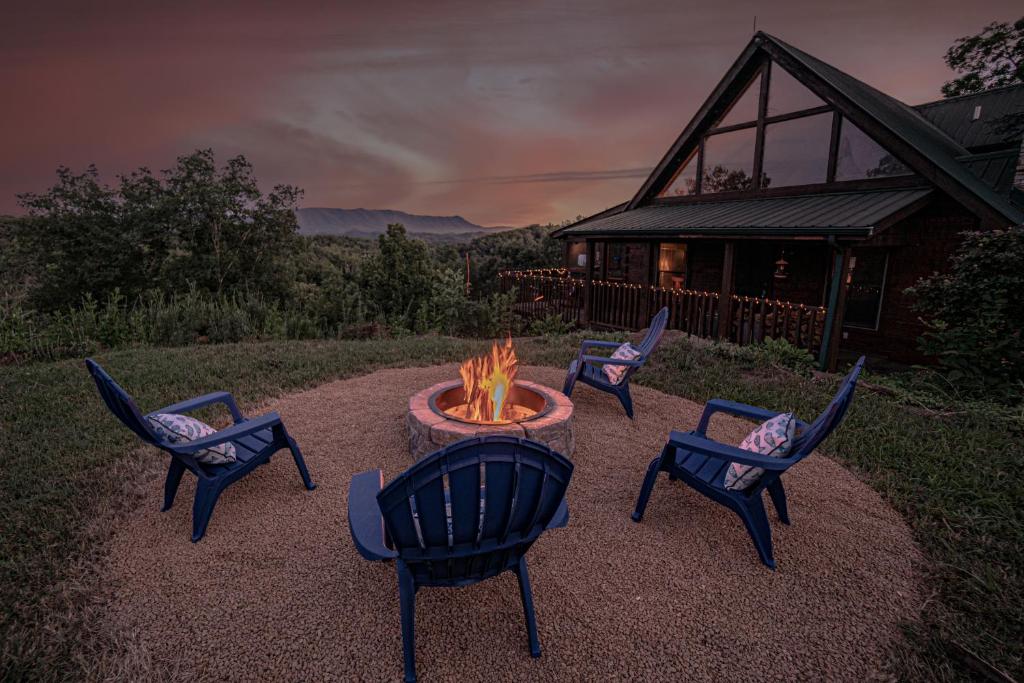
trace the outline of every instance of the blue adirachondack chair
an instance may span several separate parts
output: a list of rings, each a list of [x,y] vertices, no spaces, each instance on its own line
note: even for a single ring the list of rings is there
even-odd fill
[[[514,571],[518,579],[532,657],[541,656],[525,554],[545,529],[565,526],[569,520],[565,494],[573,469],[571,461],[541,444],[517,437],[495,435],[468,439],[454,443],[422,459],[384,488],[380,469],[357,474],[351,481],[348,503],[349,528],[357,550],[364,558],[374,561],[395,559],[398,578],[406,681],[415,681],[414,596],[421,586],[459,587],[473,584],[507,571]]]
[[[193,507],[192,541],[197,543],[204,535],[216,501],[226,487],[241,479],[258,466],[267,463],[276,451],[286,448],[290,450],[307,489],[312,491],[316,486],[311,480],[298,445],[287,432],[278,414],[274,412],[250,419],[244,418],[231,395],[226,392],[216,392],[165,407],[146,415],[142,414],[131,397],[93,360],[87,359],[86,364],[106,405],[117,418],[144,441],[170,453],[171,461],[165,484],[163,512],[171,508],[183,474],[187,470],[194,474],[198,481]],[[235,421],[232,426],[200,439],[189,442],[168,443],[155,433],[147,418],[158,413],[182,414],[217,403],[225,404]],[[228,464],[212,465],[199,462],[193,456],[195,452],[229,442],[234,444],[237,461]]]
[[[614,349],[620,346],[620,342],[588,340],[582,342],[576,359],[570,364],[563,389],[565,396],[571,396],[575,385],[578,381],[615,396],[619,399],[628,417],[633,418],[633,406],[629,388],[629,379],[648,359],[659,343],[667,325],[669,311],[666,306],[655,315],[643,340],[635,348],[642,354],[634,360],[618,359],[588,354],[591,347]],[[617,365],[626,366],[626,371],[618,383],[612,383],[602,370],[602,365]]]
[[[696,430],[688,433],[673,431],[661,454],[650,463],[632,518],[636,523],[641,520],[659,472],[667,472],[671,480],[680,479],[697,491],[736,512],[744,523],[764,564],[775,569],[769,522],[761,493],[767,489],[781,522],[790,524],[785,493],[781,477],[784,472],[808,455],[839,426],[852,400],[857,380],[864,363],[862,356],[843,381],[837,393],[822,413],[809,425],[797,419],[797,437],[788,456],[779,458],[755,453],[711,440],[706,434],[711,417],[715,412],[723,412],[759,421],[769,420],[781,413],[739,403],[716,399],[707,403]],[[744,490],[727,489],[724,484],[727,469],[732,462],[763,468],[764,473]]]

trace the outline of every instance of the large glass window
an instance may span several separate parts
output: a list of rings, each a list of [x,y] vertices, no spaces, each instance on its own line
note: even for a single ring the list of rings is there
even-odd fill
[[[752,122],[757,120],[760,88],[760,74],[758,74],[737,99],[722,119],[715,126],[722,127],[737,124]]]
[[[829,113],[803,117],[769,125],[765,129],[764,150],[761,187],[782,187],[826,182],[827,178],[829,150],[833,115]]]
[[[705,144],[701,192],[705,194],[727,191],[751,190],[753,186],[753,166],[756,129],[750,128],[707,136]]]
[[[769,117],[822,106],[826,103],[807,88],[780,66],[773,63],[770,74],[767,113]]]
[[[658,271],[658,286],[669,289],[681,289],[685,288],[686,250],[686,245],[682,243],[662,243],[659,250]]]
[[[909,169],[854,124],[844,118],[841,125],[836,167],[836,181],[905,175],[910,173]]]
[[[587,246],[585,242],[581,241],[570,241],[567,246],[567,267],[572,270],[582,271],[585,270],[587,263]]]
[[[669,197],[690,195],[696,193],[697,179],[697,154],[696,149],[685,162],[681,165],[680,169],[664,189],[659,193],[658,197]]]
[[[884,251],[863,249],[865,250],[853,250],[850,261],[851,272],[846,300],[844,319],[844,325],[877,330],[885,283],[887,267],[887,255]]]

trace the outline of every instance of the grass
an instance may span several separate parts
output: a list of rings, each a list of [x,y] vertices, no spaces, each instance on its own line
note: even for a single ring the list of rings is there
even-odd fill
[[[1024,671],[1024,586],[1020,558],[1024,553],[1024,480],[1019,475],[1022,415],[985,406],[965,406],[941,413],[901,403],[893,397],[861,390],[843,426],[822,448],[852,468],[902,512],[928,558],[929,597],[920,623],[907,625],[907,643],[893,656],[894,670],[903,678],[961,679],[996,669],[1019,678]],[[79,360],[5,367],[0,375],[0,527],[0,678],[62,680],[101,676],[96,663],[117,655],[119,644],[105,641],[95,623],[101,607],[96,600],[95,564],[102,558],[104,531],[91,522],[104,505],[131,506],[115,473],[133,466],[135,439],[107,414]],[[487,343],[430,336],[395,340],[282,342],[118,351],[98,358],[146,409],[215,389],[230,388],[244,406],[283,393],[389,366],[425,365],[461,360]],[[697,401],[721,397],[813,415],[826,403],[839,378],[806,378],[764,363],[765,359],[683,340],[662,346],[654,362],[635,378],[641,383]],[[580,337],[571,335],[522,340],[517,347],[524,363],[565,366]]]

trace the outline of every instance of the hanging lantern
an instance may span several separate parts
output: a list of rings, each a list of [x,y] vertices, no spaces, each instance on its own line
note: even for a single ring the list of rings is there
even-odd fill
[[[775,270],[773,276],[775,280],[780,281],[786,280],[788,276],[786,269],[789,264],[785,259],[784,249],[780,254],[780,258],[775,263]]]

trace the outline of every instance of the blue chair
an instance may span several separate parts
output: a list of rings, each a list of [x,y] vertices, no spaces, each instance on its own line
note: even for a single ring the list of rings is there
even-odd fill
[[[587,352],[592,348],[603,348],[614,349],[620,346],[619,342],[588,340],[582,342],[576,359],[571,362],[563,388],[563,393],[570,397],[577,381],[618,397],[628,417],[633,418],[633,406],[629,388],[629,380],[636,371],[643,366],[660,342],[667,325],[669,311],[666,306],[652,319],[647,333],[642,341],[634,347],[642,353],[638,358],[631,360],[612,359],[604,356],[591,355]],[[602,370],[602,365],[619,365],[628,367],[619,383],[611,383]]]
[[[106,405],[119,420],[144,441],[170,454],[171,460],[165,484],[163,512],[171,508],[183,474],[187,470],[196,476],[198,481],[193,507],[192,542],[198,542],[204,535],[216,501],[226,487],[241,479],[258,466],[267,463],[272,455],[284,447],[290,450],[307,489],[312,491],[316,486],[311,480],[298,445],[287,432],[278,414],[273,412],[251,419],[244,418],[231,395],[226,392],[216,392],[168,406],[147,415],[142,414],[131,397],[93,360],[87,359],[86,364]],[[184,413],[217,403],[224,404],[233,416],[234,425],[207,437],[189,442],[169,443],[157,436],[147,418],[157,413]],[[198,462],[193,455],[197,451],[229,442],[235,445],[237,461],[229,464],[213,465]]]
[[[395,560],[398,578],[406,681],[415,681],[414,609],[416,591],[423,586],[457,587],[470,585],[510,570],[518,579],[532,657],[541,656],[525,553],[545,529],[566,526],[569,517],[565,494],[574,467],[567,458],[538,443],[515,437],[497,435],[462,440],[425,457],[384,488],[381,470],[364,472],[352,478],[348,502],[349,527],[357,551],[370,561]]]
[[[797,438],[788,457],[779,458],[758,454],[711,440],[706,434],[710,418],[718,411],[763,422],[776,416],[778,412],[715,398],[707,403],[696,430],[688,433],[673,431],[660,456],[651,461],[632,516],[635,522],[640,523],[659,472],[667,472],[671,480],[679,479],[700,493],[734,511],[742,519],[763,563],[775,570],[770,528],[762,494],[766,488],[781,521],[790,525],[785,492],[780,475],[809,454],[839,426],[852,400],[855,387],[864,362],[862,356],[842,383],[837,393],[822,413],[810,425],[797,420]],[[727,468],[733,462],[759,467],[765,470],[758,480],[743,490],[728,489],[723,485]]]

